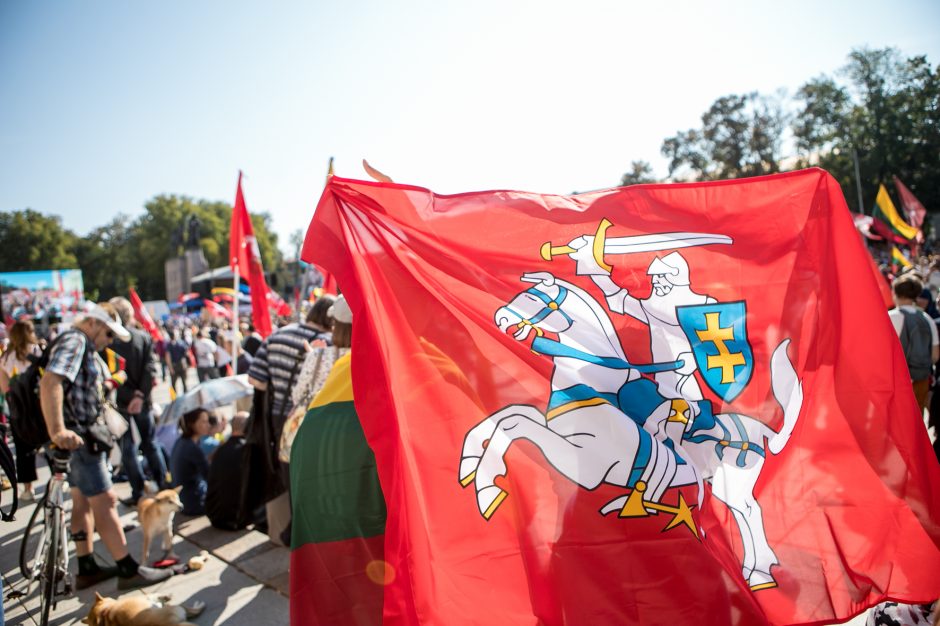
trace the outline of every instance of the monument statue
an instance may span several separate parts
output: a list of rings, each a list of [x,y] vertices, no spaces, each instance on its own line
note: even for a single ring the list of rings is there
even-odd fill
[[[180,248],[183,244],[184,240],[184,233],[183,235],[184,228],[182,224],[173,229],[170,235],[170,241],[169,245],[170,255],[171,258],[175,257],[179,255]]]
[[[190,215],[187,223],[188,233],[188,237],[186,243],[186,249],[195,249],[200,247],[200,239],[201,223],[196,215]]]

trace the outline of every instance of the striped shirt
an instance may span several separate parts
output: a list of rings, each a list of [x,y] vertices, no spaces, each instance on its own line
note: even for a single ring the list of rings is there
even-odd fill
[[[276,436],[275,441],[279,440],[281,428],[292,407],[289,385],[292,377],[296,380],[306,356],[305,342],[310,343],[319,338],[325,338],[325,334],[308,325],[293,323],[281,328],[265,339],[255,356],[248,374],[250,378],[268,384],[268,391],[274,390],[272,413]]]
[[[52,347],[46,370],[66,378],[72,384],[66,387],[63,411],[66,427],[71,428],[86,426],[94,421],[100,412],[103,395],[103,384],[110,376],[108,369],[83,332],[75,331],[63,334]]]

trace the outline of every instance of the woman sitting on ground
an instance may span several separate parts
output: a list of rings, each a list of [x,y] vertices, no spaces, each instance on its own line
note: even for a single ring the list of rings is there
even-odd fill
[[[174,486],[181,486],[180,499],[183,505],[182,513],[186,515],[204,515],[209,463],[206,456],[200,448],[200,440],[210,432],[209,412],[205,409],[199,408],[185,414],[182,419],[182,434],[173,447],[170,464]]]

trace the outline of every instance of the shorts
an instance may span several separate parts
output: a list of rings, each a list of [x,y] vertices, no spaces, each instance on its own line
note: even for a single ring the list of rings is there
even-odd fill
[[[112,488],[112,484],[109,471],[106,464],[106,453],[93,454],[84,446],[72,452],[70,463],[70,472],[68,478],[71,487],[77,488],[85,497],[92,497],[107,492]]]

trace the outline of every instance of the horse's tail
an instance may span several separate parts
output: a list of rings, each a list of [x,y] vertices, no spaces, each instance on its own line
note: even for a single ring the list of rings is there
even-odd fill
[[[779,454],[787,443],[793,431],[799,416],[803,402],[803,396],[802,385],[791,362],[788,357],[787,348],[791,340],[785,339],[775,350],[771,359],[771,382],[774,395],[784,412],[784,423],[782,429],[768,439],[768,448],[774,454]]]

